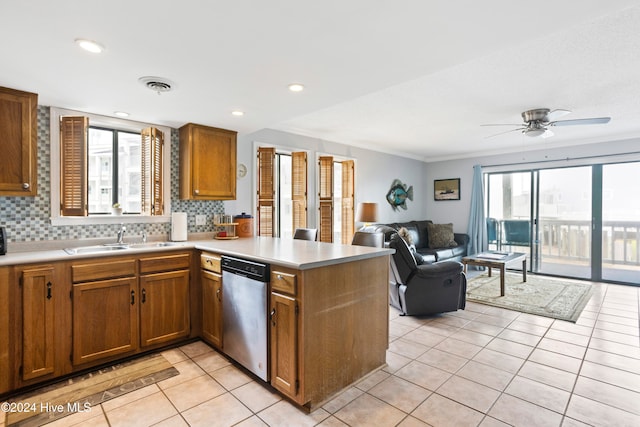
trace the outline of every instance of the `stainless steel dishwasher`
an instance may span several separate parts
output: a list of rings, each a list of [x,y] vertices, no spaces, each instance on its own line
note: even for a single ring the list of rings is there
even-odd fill
[[[264,380],[268,381],[269,372],[267,364],[268,357],[267,330],[268,323],[267,314],[267,296],[269,276],[269,265],[234,257],[222,256],[221,261],[223,296],[222,300],[223,314],[223,350],[227,355]]]

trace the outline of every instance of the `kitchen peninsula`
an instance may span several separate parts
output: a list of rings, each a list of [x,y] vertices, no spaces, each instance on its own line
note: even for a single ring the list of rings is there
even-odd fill
[[[0,257],[0,277],[9,277],[0,284],[0,300],[16,301],[8,316],[0,316],[0,337],[9,341],[8,351],[0,353],[0,372],[14,372],[0,387],[0,394],[116,360],[195,338],[202,338],[224,353],[224,336],[215,336],[221,325],[212,318],[219,315],[215,310],[216,288],[224,296],[224,286],[219,269],[220,256],[230,256],[267,264],[271,267],[267,300],[269,316],[268,336],[270,384],[300,406],[313,410],[335,394],[384,365],[388,339],[388,286],[390,249],[386,249],[264,237],[229,240],[198,240],[169,245],[130,246],[126,249],[97,254],[85,253],[70,255],[60,249],[35,252],[16,252]],[[95,272],[102,264],[111,272],[121,270],[112,281],[124,284],[127,310],[132,310],[128,293],[145,292],[144,287],[157,273],[182,280],[187,276],[188,295],[185,299],[188,327],[177,320],[175,331],[164,331],[143,341],[144,332],[132,334],[136,337],[122,353],[95,351],[95,343],[86,346],[76,341],[83,337],[71,328],[78,313],[90,316],[97,311],[79,307],[80,302],[78,287],[106,283],[104,278]],[[28,323],[22,313],[28,311],[21,293],[25,291],[23,277],[33,277],[40,269],[46,272],[46,280],[35,281],[31,296],[57,299],[52,316],[54,328],[48,327],[52,338],[31,335],[22,331],[26,327],[33,329],[36,325]],[[28,351],[47,353],[46,358]],[[40,340],[42,343],[26,343],[25,340]],[[41,369],[34,364],[50,365]],[[143,324],[141,307],[139,323]],[[78,361],[84,355],[86,362]],[[75,355],[70,362],[69,354]]]

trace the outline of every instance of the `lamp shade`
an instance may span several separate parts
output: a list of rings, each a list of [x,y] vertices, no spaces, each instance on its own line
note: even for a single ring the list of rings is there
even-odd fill
[[[367,223],[374,223],[378,221],[378,207],[377,203],[369,202],[363,202],[358,205],[358,212],[357,221]]]

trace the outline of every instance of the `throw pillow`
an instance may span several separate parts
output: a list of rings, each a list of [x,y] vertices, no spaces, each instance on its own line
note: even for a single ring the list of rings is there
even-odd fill
[[[429,223],[428,225],[427,223],[428,231],[429,248],[433,249],[438,248],[450,247],[454,247],[458,245],[454,240],[453,223],[445,224],[437,224]]]

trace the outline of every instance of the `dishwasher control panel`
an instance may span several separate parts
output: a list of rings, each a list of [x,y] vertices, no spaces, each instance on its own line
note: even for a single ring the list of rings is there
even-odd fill
[[[258,281],[265,282],[269,282],[270,270],[268,264],[261,263],[244,259],[227,256],[221,256],[221,267],[223,271],[231,272],[238,275],[245,276]]]

